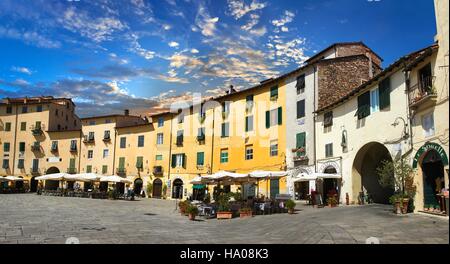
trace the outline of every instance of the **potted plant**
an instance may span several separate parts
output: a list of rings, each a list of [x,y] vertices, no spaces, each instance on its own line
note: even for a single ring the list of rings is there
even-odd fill
[[[331,209],[331,207],[336,207],[338,202],[335,196],[329,196],[328,201],[328,205]]]
[[[390,201],[394,206],[394,210],[397,214],[401,213],[405,214],[409,212],[415,210],[412,202],[416,192],[416,187],[414,184],[414,170],[408,162],[404,160],[404,157],[399,157],[392,161],[386,160],[382,161],[380,166],[377,168],[378,180],[381,186],[391,188],[396,190],[395,194],[390,197]]]
[[[189,218],[189,220],[193,221],[198,214],[198,209],[195,205],[189,204],[188,204],[185,209],[187,214],[188,214]]]
[[[107,193],[108,197],[108,199],[112,200],[116,199],[117,195],[116,196],[116,191],[113,189],[109,189]]]
[[[288,212],[289,214],[293,214],[295,210],[296,204],[292,199],[290,199],[285,202],[285,206],[288,208]]]
[[[178,205],[181,215],[186,215],[186,210],[189,204],[189,202],[185,200],[186,201],[180,201],[178,204]]]
[[[218,196],[218,204],[217,219],[231,219],[232,217],[231,207],[229,201],[231,197],[230,198],[230,194],[227,194],[223,193]]]
[[[150,182],[147,183],[147,187],[146,189],[148,198],[151,198],[152,196],[153,188],[153,184]]]
[[[167,197],[166,192],[167,194],[167,185],[165,184],[163,184],[162,191],[163,200],[164,199],[168,198]]]
[[[240,218],[248,217],[252,217],[253,216],[253,212],[251,208],[247,206],[245,207],[244,207],[239,210],[240,216]]]

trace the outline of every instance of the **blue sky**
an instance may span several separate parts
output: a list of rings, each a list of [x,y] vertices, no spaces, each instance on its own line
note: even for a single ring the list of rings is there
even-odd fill
[[[232,84],[238,89],[243,89],[271,77],[293,70],[317,52],[335,42],[354,41],[363,41],[384,59],[383,66],[387,66],[399,57],[431,44],[436,33],[433,0],[336,0],[332,1],[304,0],[271,1],[267,0],[102,0],[93,1],[81,0],[33,0],[1,0],[0,5],[0,98],[5,97],[48,95],[71,97],[76,102],[79,116],[110,113],[119,113],[127,107],[133,113],[147,114],[164,109],[177,100],[190,98],[194,92],[201,92],[203,96],[215,96],[223,93],[225,87]]]

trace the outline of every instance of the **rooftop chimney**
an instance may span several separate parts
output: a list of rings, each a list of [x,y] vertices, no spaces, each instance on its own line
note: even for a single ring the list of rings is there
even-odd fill
[[[127,116],[129,115],[129,109],[125,109],[124,111],[124,115]]]
[[[228,91],[227,89],[226,94],[231,94],[237,91],[233,88],[233,85],[230,85]]]

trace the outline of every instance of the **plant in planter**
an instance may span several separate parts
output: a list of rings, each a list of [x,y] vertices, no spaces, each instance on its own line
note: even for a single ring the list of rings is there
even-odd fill
[[[394,206],[394,212],[399,213],[398,207],[400,207],[401,213],[405,214],[414,210],[413,201],[416,191],[416,187],[414,184],[414,170],[409,163],[410,162],[405,161],[404,157],[400,157],[395,159],[394,161],[384,160],[382,161],[380,166],[377,167],[378,181],[382,187],[396,189],[396,191],[394,195],[390,197],[390,201]]]
[[[285,206],[288,208],[288,212],[289,214],[293,214],[295,210],[296,204],[292,199],[290,199],[285,202]]]
[[[223,193],[218,196],[218,204],[217,219],[231,219],[232,217],[231,207],[229,201],[230,201],[231,195],[228,193]]]
[[[116,189],[115,191],[114,189],[110,189],[107,191],[108,199],[114,200],[112,199],[116,199],[117,195]]]
[[[188,201],[184,200],[186,201],[180,201],[178,204],[178,205],[181,215],[186,215],[187,211],[186,210],[189,205],[190,205]]]
[[[164,199],[168,198],[167,197],[166,193],[167,195],[167,185],[165,184],[163,184],[162,191],[163,200]]]
[[[195,205],[189,204],[188,204],[185,209],[185,210],[189,217],[189,220],[195,220],[195,218],[198,214],[198,209]]]
[[[153,184],[150,182],[147,183],[147,187],[146,189],[148,197],[151,198],[153,191]]]
[[[248,217],[252,217],[253,216],[253,212],[251,208],[249,207],[244,207],[239,210],[240,216],[240,218]]]
[[[332,196],[328,197],[328,203],[329,207],[336,207],[338,203],[338,202],[335,196]]]

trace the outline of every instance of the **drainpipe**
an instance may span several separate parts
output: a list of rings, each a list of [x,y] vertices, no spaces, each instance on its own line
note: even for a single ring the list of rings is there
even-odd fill
[[[113,154],[112,171],[113,173],[111,174],[115,175],[114,170],[115,172],[115,166],[116,150],[116,145],[118,134],[118,132],[116,128],[114,128],[115,136],[114,141]]]
[[[18,105],[16,105],[16,109],[15,124],[14,144],[13,148],[12,171],[12,175],[14,176],[15,163],[16,157],[16,148],[17,136],[18,118]]]
[[[215,108],[213,108],[213,115],[212,132],[212,138],[211,155],[211,164],[210,169],[211,169],[210,173],[212,174],[213,170],[213,166],[214,154],[213,155],[214,147],[214,138],[215,132],[214,134],[215,126]],[[206,131],[205,132],[206,134]]]
[[[313,122],[314,120],[313,131],[314,149],[314,167],[316,173],[317,171],[316,152],[316,126],[315,128],[316,122],[316,115],[318,115],[314,112],[317,110],[316,107],[316,76],[317,66],[314,66],[314,87],[313,92],[314,90],[313,110],[314,108],[313,115]],[[318,94],[318,91],[317,92]]]
[[[410,148],[413,149],[413,145],[412,124],[412,117],[410,105],[410,96],[409,92],[410,88],[410,71],[404,71],[405,87],[406,90],[405,91],[407,95],[407,117],[408,121],[409,131]]]

